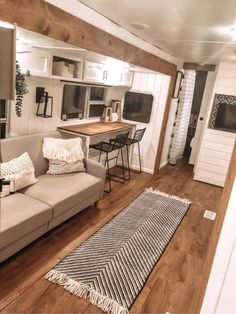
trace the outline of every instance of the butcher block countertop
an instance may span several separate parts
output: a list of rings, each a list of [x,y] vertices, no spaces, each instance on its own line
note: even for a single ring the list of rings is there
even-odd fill
[[[109,132],[136,127],[134,126],[136,125],[127,123],[119,122],[108,123],[100,122],[92,122],[94,123],[89,123],[73,125],[62,126],[58,127],[58,130],[69,132],[77,134],[81,134],[85,135],[90,136],[96,135]]]

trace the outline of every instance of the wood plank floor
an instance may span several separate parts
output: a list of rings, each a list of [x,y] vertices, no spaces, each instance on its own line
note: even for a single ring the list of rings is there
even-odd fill
[[[61,287],[42,278],[50,269],[77,246],[91,235],[120,211],[135,197],[142,192],[144,188],[149,187],[157,188],[165,192],[188,198],[193,202],[187,214],[158,262],[149,277],[144,287],[131,308],[131,313],[198,313],[201,305],[200,292],[201,282],[207,279],[202,277],[202,271],[208,248],[208,244],[214,222],[203,218],[204,209],[216,210],[222,192],[221,188],[198,182],[193,180],[192,167],[183,160],[175,166],[167,166],[161,170],[159,175],[139,174],[133,174],[129,183],[123,184],[114,183],[114,189],[110,195],[106,194],[99,203],[97,208],[93,207],[88,208],[55,229],[48,233],[8,260],[0,265],[0,310],[5,313],[100,313],[99,309],[91,305],[87,301],[71,295]]]

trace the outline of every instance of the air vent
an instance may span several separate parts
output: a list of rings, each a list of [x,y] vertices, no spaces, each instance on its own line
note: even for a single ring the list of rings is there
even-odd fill
[[[205,210],[204,216],[203,217],[211,220],[215,220],[216,214],[215,212],[209,210]]]

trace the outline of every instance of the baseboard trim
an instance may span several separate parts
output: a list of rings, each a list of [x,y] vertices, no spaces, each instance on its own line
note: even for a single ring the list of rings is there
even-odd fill
[[[164,161],[166,162],[161,163],[159,170],[160,169],[164,167],[168,164],[168,160]]]
[[[143,168],[142,166],[141,170],[142,168],[142,172],[149,173],[150,174],[154,174],[154,170],[147,168]],[[132,170],[139,171],[140,168],[138,168],[140,167],[132,164],[130,166],[131,171]]]

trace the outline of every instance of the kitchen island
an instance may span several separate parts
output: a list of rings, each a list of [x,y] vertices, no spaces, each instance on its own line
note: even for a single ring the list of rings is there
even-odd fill
[[[83,142],[83,146],[87,159],[89,156],[89,145],[96,143],[100,141],[109,141],[109,139],[113,138],[117,135],[123,133],[129,132],[129,136],[132,136],[133,131],[136,125],[122,122],[112,122],[108,123],[100,122],[94,122],[92,123],[88,123],[62,126],[58,127],[58,131],[74,136],[78,136],[82,138]]]

